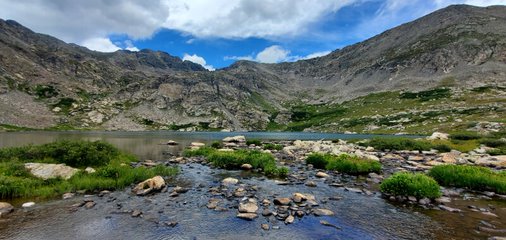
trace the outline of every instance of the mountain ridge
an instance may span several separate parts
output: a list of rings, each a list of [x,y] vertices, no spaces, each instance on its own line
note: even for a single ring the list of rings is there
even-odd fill
[[[436,11],[421,18],[386,31],[364,41],[336,50],[325,56],[312,59],[274,64],[266,64],[247,61],[238,61],[228,67],[211,72],[201,66],[160,51],[144,50],[137,52],[122,50],[111,53],[95,52],[74,44],[69,44],[48,35],[36,33],[12,20],[0,20],[0,97],[3,101],[0,105],[0,124],[11,126],[58,129],[62,128],[124,130],[162,129],[207,130],[227,129],[232,130],[263,130],[278,126],[294,123],[294,107],[304,105],[339,104],[371,94],[388,91],[420,91],[443,86],[455,88],[470,89],[482,86],[504,86],[506,71],[506,6],[496,6],[483,8],[464,5],[455,5]],[[20,107],[26,110],[23,114],[12,106]],[[21,101],[26,106],[19,106]]]

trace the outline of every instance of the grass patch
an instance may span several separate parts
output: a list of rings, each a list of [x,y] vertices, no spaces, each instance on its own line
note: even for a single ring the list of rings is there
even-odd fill
[[[316,168],[331,170],[336,170],[343,173],[355,175],[363,174],[373,172],[379,172],[381,169],[381,164],[377,161],[359,158],[360,157],[344,154],[338,156],[329,154],[314,153],[309,155],[305,162],[308,164],[312,164]]]
[[[199,149],[193,150],[188,150],[184,152],[184,156],[203,156],[216,167],[227,169],[238,169],[244,164],[251,164],[254,169],[261,169],[264,174],[269,176],[286,177],[288,173],[288,169],[284,167],[277,167],[276,162],[274,158],[271,154],[265,153],[255,150],[241,150],[229,152],[222,151],[218,151],[212,148],[203,147]]]
[[[438,100],[436,99],[448,98],[452,95],[450,89],[446,88],[437,88],[431,90],[416,92],[405,92],[400,94],[400,98],[403,99],[416,99],[421,101]]]
[[[453,140],[476,140],[481,138],[481,136],[477,134],[479,133],[473,132],[458,132],[460,133],[455,133],[450,135],[450,138]]]
[[[250,139],[246,140],[246,145],[252,145],[252,144],[256,146],[262,146],[262,144],[261,140],[257,139]]]
[[[493,156],[504,155],[506,155],[506,147],[502,147],[500,148],[489,150],[488,149],[487,153]]]
[[[412,150],[427,151],[434,147],[431,142],[423,140],[417,140],[406,138],[374,138],[366,142],[360,143],[358,145],[365,146],[370,146],[382,151],[387,150]],[[438,148],[442,148],[441,146]]]
[[[473,190],[486,191],[493,191],[500,194],[506,194],[506,171],[496,172],[484,167],[460,165],[442,165],[433,167],[428,174],[442,185],[445,186],[461,187]]]
[[[419,199],[424,198],[428,198],[432,199],[436,198],[441,197],[440,188],[437,182],[432,178],[423,174],[419,173],[415,174],[403,172],[398,172],[386,179],[381,183],[380,188],[381,192],[392,195],[397,196],[413,196]]]
[[[177,174],[177,169],[159,165],[152,168],[141,167],[134,168],[127,164],[137,159],[133,156],[120,151],[113,146],[105,142],[69,141],[61,141],[42,145],[0,149],[0,199],[9,199],[21,197],[26,198],[49,198],[58,196],[66,192],[73,192],[79,190],[84,190],[90,192],[104,190],[116,190],[158,175],[165,176],[171,176]],[[27,162],[60,163],[64,163],[70,166],[81,168],[92,166],[96,169],[96,173],[88,174],[82,170],[66,181],[60,178],[44,180],[33,176],[23,165]]]
[[[280,144],[267,143],[263,145],[263,148],[267,150],[275,150],[279,151],[283,149],[284,146]]]
[[[217,149],[223,148],[223,146],[222,142],[218,141],[215,141],[211,143],[211,147]]]

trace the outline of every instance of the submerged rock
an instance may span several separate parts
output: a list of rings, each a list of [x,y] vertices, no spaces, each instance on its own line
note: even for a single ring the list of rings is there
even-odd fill
[[[156,176],[154,177],[146,180],[138,184],[133,190],[131,191],[137,195],[142,196],[150,193],[154,191],[158,191],[162,189],[166,184],[164,179],[160,176]]]
[[[11,212],[15,209],[14,208],[10,203],[4,202],[0,202],[0,216],[4,214],[6,214]]]
[[[313,210],[313,214],[317,216],[330,216],[334,215],[334,212],[330,210],[321,208],[318,208]]]

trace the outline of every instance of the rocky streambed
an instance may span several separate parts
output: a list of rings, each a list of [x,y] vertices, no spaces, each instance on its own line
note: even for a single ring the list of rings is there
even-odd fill
[[[16,209],[11,213],[0,218],[0,239],[212,239],[448,239],[481,239],[506,237],[506,197],[490,192],[472,192],[461,189],[442,189],[443,196],[435,201],[412,198],[386,199],[378,190],[378,184],[387,176],[398,171],[424,171],[437,164],[476,164],[499,168],[505,165],[501,159],[474,152],[470,154],[403,151],[382,152],[342,142],[318,141],[278,141],[285,147],[281,150],[272,152],[279,164],[290,168],[290,175],[285,179],[270,179],[252,170],[224,170],[211,167],[202,156],[187,158],[178,156],[151,161],[145,161],[138,164],[150,166],[158,164],[180,166],[180,174],[172,179],[166,179],[167,186],[160,191],[141,196],[132,193],[132,188],[114,192],[103,192],[91,195],[78,194],[64,196],[68,199],[49,201],[25,208],[20,207],[21,203],[15,205]],[[350,153],[379,161],[383,164],[382,174],[371,174],[364,176],[351,176],[332,171],[325,171],[314,169],[304,163],[305,156],[311,152]],[[232,141],[225,144],[227,149],[250,148],[259,148]]]

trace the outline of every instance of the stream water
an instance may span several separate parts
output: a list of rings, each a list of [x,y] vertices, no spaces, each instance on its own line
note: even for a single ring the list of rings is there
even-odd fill
[[[212,168],[198,164],[185,164],[181,166],[180,174],[169,182],[169,186],[182,186],[191,190],[176,197],[170,197],[168,192],[141,197],[131,195],[129,189],[114,192],[104,197],[92,196],[97,205],[91,209],[80,208],[76,211],[69,211],[71,205],[84,199],[81,195],[69,200],[53,200],[39,203],[33,208],[25,210],[19,209],[6,217],[0,218],[0,239],[485,239],[490,236],[504,236],[506,233],[490,233],[479,231],[477,227],[492,224],[498,229],[506,229],[506,200],[486,199],[480,196],[469,194],[470,200],[457,200],[452,202],[452,206],[463,210],[462,214],[393,204],[383,199],[379,193],[369,196],[330,186],[317,179],[317,188],[301,185],[293,185],[281,186],[271,179],[241,171],[230,171]],[[235,133],[125,132],[23,132],[21,133],[0,133],[0,147],[47,143],[59,139],[74,139],[105,140],[124,150],[137,155],[142,160],[166,160],[169,155],[176,155],[192,141],[208,142],[239,134]],[[325,199],[324,207],[335,212],[335,216],[322,217],[306,216],[289,225],[260,216],[252,222],[235,218],[237,205],[234,201],[224,204],[226,211],[209,210],[206,205],[212,196],[207,190],[211,187],[219,186],[222,179],[229,176],[240,179],[241,183],[259,187],[255,195],[259,199],[270,198],[274,196],[289,197],[295,192],[309,193],[314,195],[318,201]],[[302,133],[240,133],[248,138],[285,140],[304,139],[308,140],[366,138],[372,135],[353,135]],[[468,205],[495,209],[495,217],[467,211]],[[118,210],[139,209],[143,214],[142,218],[135,218]],[[159,145],[171,139],[180,143],[176,146]],[[319,220],[324,220],[342,229],[321,225]],[[266,231],[259,228],[262,223],[270,223],[271,229]],[[175,227],[169,227],[159,223],[174,221],[178,223]],[[343,197],[338,201],[327,200],[333,196]],[[353,186],[362,184],[358,181],[348,183]],[[18,207],[22,203],[13,203]]]

